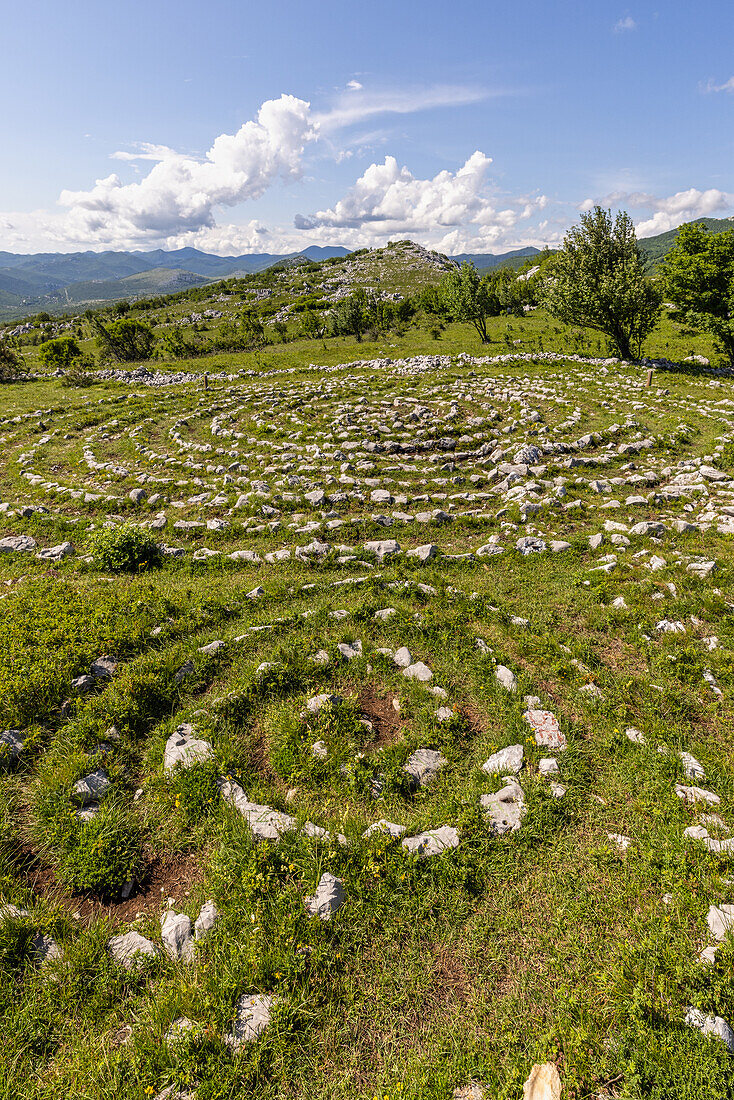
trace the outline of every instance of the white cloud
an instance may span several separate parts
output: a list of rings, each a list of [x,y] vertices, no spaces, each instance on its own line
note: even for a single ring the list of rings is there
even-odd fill
[[[686,222],[702,217],[723,216],[734,206],[734,193],[729,193],[713,188],[702,191],[694,187],[665,198],[655,200],[649,204],[655,212],[651,218],[639,222],[636,228],[639,236],[644,237],[672,229]]]
[[[637,23],[629,14],[617,21],[613,28],[616,33],[622,33],[632,31],[637,28]]]
[[[341,95],[329,109],[315,116],[315,120],[319,125],[321,132],[326,133],[358,123],[368,118],[385,114],[409,114],[434,108],[466,105],[482,101],[493,95],[507,94],[474,86],[436,85],[429,87],[375,91],[365,90],[361,87]]]
[[[588,198],[577,207],[582,211],[589,211],[597,204],[606,207],[638,209],[648,211],[651,215],[636,222],[637,237],[647,237],[675,228],[684,223],[700,218],[726,214],[734,205],[734,194],[714,188],[703,190],[691,188],[663,198],[643,191],[616,191],[595,199]]]
[[[709,80],[706,84],[702,85],[702,90],[706,93],[734,93],[734,75],[722,83],[718,84],[714,80]]]
[[[383,163],[373,163],[333,207],[308,216],[298,215],[295,220],[296,228],[310,231],[338,231],[340,240],[346,235],[364,244],[387,239],[399,235],[417,235],[422,242],[429,242],[445,251],[479,250],[502,242],[521,221],[529,219],[548,204],[545,196],[497,196],[487,175],[493,160],[477,150],[456,172],[444,171],[429,179],[416,178],[407,167],[399,165],[395,157],[387,156]]]
[[[117,160],[131,162],[146,160],[157,162],[163,161],[168,157],[176,155],[175,151],[166,146],[143,142],[139,142],[134,145],[134,151],[131,152],[122,150],[113,152],[110,157]]]
[[[110,154],[125,167],[99,180],[87,189],[62,191],[55,210],[0,214],[3,247],[20,251],[84,248],[174,248],[190,245],[220,253],[291,251],[304,246],[304,227],[315,244],[342,242],[353,247],[380,243],[390,236],[409,235],[436,247],[481,250],[517,238],[516,229],[542,210],[546,200],[542,196],[500,195],[489,181],[490,158],[477,151],[456,171],[445,171],[429,179],[418,179],[392,156],[370,166],[335,206],[296,220],[296,226],[266,226],[256,217],[246,220],[237,210],[230,225],[220,223],[221,211],[258,199],[277,182],[299,179],[310,147],[343,162],[353,156],[375,156],[373,149],[391,139],[390,129],[355,125],[366,119],[478,102],[498,93],[483,88],[449,85],[369,92],[354,78],[327,108],[316,114],[307,101],[288,95],[263,103],[257,115],[233,134],[220,134],[203,156],[179,152],[165,145],[139,141]],[[129,172],[139,173],[131,183]]]
[[[256,120],[245,122],[237,133],[218,136],[204,158],[198,159],[161,146],[144,145],[141,151],[123,159],[150,159],[156,163],[141,181],[125,184],[114,174],[97,181],[91,191],[63,191],[58,202],[69,210],[64,222],[69,239],[124,245],[154,241],[180,233],[214,227],[214,209],[259,198],[276,179],[293,179],[299,177],[305,145],[318,136],[307,101],[285,95],[262,104]]]

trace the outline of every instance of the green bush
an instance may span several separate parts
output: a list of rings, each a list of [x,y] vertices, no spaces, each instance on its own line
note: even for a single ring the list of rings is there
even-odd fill
[[[161,565],[161,550],[150,534],[130,524],[125,524],[120,527],[105,529],[91,535],[88,545],[96,567],[113,573],[136,572]]]
[[[139,830],[133,821],[111,805],[102,807],[96,816],[77,830],[76,839],[58,865],[58,878],[70,889],[76,892],[91,891],[103,897],[119,896],[124,885],[133,878],[140,865],[141,849]]]

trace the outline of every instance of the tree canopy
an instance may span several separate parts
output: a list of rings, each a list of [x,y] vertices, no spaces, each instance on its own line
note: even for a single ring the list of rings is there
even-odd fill
[[[580,225],[572,227],[567,233],[561,250],[549,260],[540,296],[541,302],[553,316],[566,323],[594,329],[607,335],[615,353],[623,359],[635,359],[640,357],[645,340],[656,324],[661,302],[660,290],[645,276],[643,258],[638,247],[633,224],[627,212],[620,212],[613,221],[611,213],[596,205],[592,211],[582,214]]]
[[[441,284],[442,297],[448,314],[455,320],[470,323],[474,326],[482,342],[487,344],[490,340],[487,328],[487,318],[498,315],[503,308],[495,287],[488,278],[481,278],[473,265],[465,260],[457,270],[449,272]]]
[[[75,337],[67,335],[47,340],[39,345],[39,359],[46,366],[52,369],[62,369],[67,368],[77,359],[81,356],[81,351]]]
[[[677,311],[691,328],[710,333],[734,366],[734,228],[721,233],[711,233],[703,225],[692,223],[681,227],[674,247],[661,264],[665,293],[675,305]]]
[[[152,328],[144,322],[123,317],[105,324],[94,314],[89,314],[89,319],[96,336],[98,345],[103,354],[111,358],[125,362],[146,360],[151,358],[155,342],[155,337]]]

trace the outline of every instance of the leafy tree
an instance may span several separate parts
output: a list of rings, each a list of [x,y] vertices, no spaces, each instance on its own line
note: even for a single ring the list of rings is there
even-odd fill
[[[14,381],[20,378],[26,373],[27,369],[24,361],[22,355],[5,340],[0,340],[0,383]]]
[[[627,212],[619,212],[613,222],[611,213],[596,205],[591,212],[582,214],[580,226],[572,227],[565,236],[563,247],[548,263],[540,296],[542,302],[551,314],[563,322],[601,331],[608,337],[616,353],[623,359],[639,358],[645,340],[654,327],[660,310],[661,293],[644,275],[644,262],[638,247],[633,224]]]
[[[243,335],[249,346],[254,346],[259,345],[265,342],[264,338],[265,334],[264,327],[259,317],[250,310],[242,310],[241,319],[241,326]]]
[[[66,369],[77,359],[81,356],[81,351],[77,342],[73,336],[64,336],[47,340],[39,345],[39,360],[50,369]]]
[[[159,340],[157,354],[164,359],[174,359],[191,358],[202,354],[202,349],[200,345],[187,338],[180,327],[174,327],[164,331]]]
[[[665,292],[685,322],[693,329],[710,333],[734,366],[734,228],[720,233],[712,233],[699,224],[687,224],[680,229],[674,247],[661,263]]]
[[[324,335],[325,329],[323,318],[310,309],[306,309],[301,316],[301,330],[304,336],[310,339],[319,339]]]
[[[98,345],[103,355],[119,361],[128,362],[151,359],[155,342],[153,330],[145,322],[124,317],[105,324],[96,314],[89,314],[90,322],[95,333]]]
[[[472,264],[464,261],[460,268],[449,273],[442,282],[441,287],[442,296],[448,313],[454,320],[471,323],[475,328],[482,342],[487,344],[490,340],[487,329],[487,317],[499,315],[501,307],[498,297],[487,279],[482,279]]]
[[[367,295],[363,289],[359,288],[350,295],[338,303],[333,310],[330,317],[330,327],[333,335],[354,335],[358,343],[369,325]]]

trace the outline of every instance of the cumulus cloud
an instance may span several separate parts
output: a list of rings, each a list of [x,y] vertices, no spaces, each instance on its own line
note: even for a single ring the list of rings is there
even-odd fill
[[[672,229],[686,222],[702,217],[720,216],[726,214],[734,205],[734,193],[729,193],[713,188],[702,191],[694,187],[665,198],[656,199],[649,204],[655,212],[650,218],[640,221],[636,228],[639,236],[644,237]]]
[[[499,198],[492,187],[488,175],[492,159],[476,150],[456,172],[445,170],[430,178],[416,178],[406,166],[400,166],[395,157],[387,156],[383,162],[371,164],[345,195],[333,207],[308,216],[298,215],[295,220],[295,228],[311,231],[325,229],[359,233],[363,239],[381,239],[398,234],[413,234],[459,250],[470,245],[486,247],[499,241],[521,221],[529,218],[546,206],[546,196],[520,196]]]
[[[648,211],[650,216],[641,218],[635,225],[638,237],[649,236],[675,228],[684,223],[703,217],[723,215],[734,206],[734,194],[714,188],[703,190],[690,188],[666,197],[661,197],[642,191],[616,191],[595,199],[587,199],[577,207],[582,211],[589,211],[597,204],[607,207],[638,209]]]
[[[353,79],[348,82],[346,86],[349,90],[353,91],[357,91],[362,90],[363,86],[359,81]]]
[[[259,198],[276,179],[294,179],[300,175],[305,144],[316,140],[318,130],[306,101],[287,95],[262,104],[256,119],[244,123],[235,134],[221,134],[201,160],[161,146],[146,146],[126,159],[150,159],[156,163],[142,180],[126,184],[114,173],[99,181],[88,191],[63,191],[58,202],[68,209],[65,227],[70,238],[95,242],[145,242],[215,226],[214,210]]]
[[[630,15],[624,16],[626,17],[621,18],[615,23],[614,28],[615,33],[622,33],[632,31],[637,28],[637,23]]]

